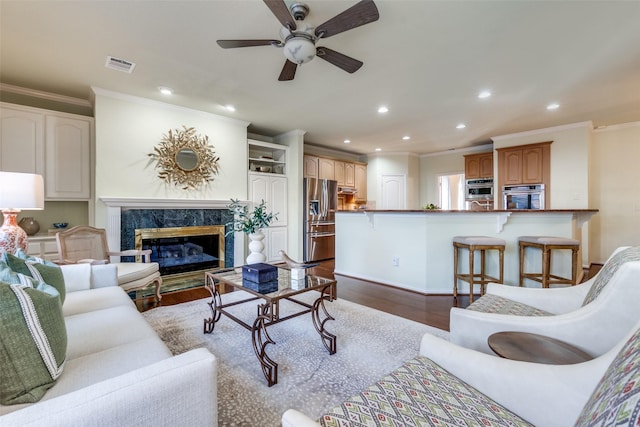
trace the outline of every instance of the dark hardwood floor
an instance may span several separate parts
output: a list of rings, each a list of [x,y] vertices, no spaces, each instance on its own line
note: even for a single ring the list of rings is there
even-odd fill
[[[449,330],[449,312],[452,307],[467,307],[470,299],[466,295],[458,296],[457,300],[451,295],[425,295],[389,286],[334,274],[334,264],[333,260],[323,262],[318,266],[311,269],[310,274],[336,279],[338,283],[337,289],[338,297],[353,302],[445,330]],[[136,301],[139,310],[143,311],[160,306],[172,305],[203,298],[210,297],[210,293],[203,287],[195,288],[167,293],[163,293],[161,303],[156,303],[153,297],[144,298]],[[584,280],[593,276],[601,266],[595,265],[585,272]]]

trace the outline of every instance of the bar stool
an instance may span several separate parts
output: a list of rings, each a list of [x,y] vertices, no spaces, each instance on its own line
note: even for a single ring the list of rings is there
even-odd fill
[[[522,287],[525,279],[529,279],[541,283],[543,288],[548,288],[550,284],[567,284],[574,285],[576,284],[578,268],[578,253],[580,246],[580,241],[573,239],[567,238],[540,236],[522,236],[518,238],[520,255],[520,271],[519,286]],[[553,250],[572,250],[572,255],[571,278],[562,277],[557,275],[551,274],[551,257]],[[534,273],[528,273],[524,272],[524,268],[525,252],[526,248],[536,248],[542,250],[542,272]]]
[[[481,295],[483,295],[487,283],[492,282],[503,283],[504,267],[504,252],[506,243],[503,239],[485,236],[455,236],[453,239],[454,257],[454,298],[457,297],[458,280],[468,281],[470,290],[469,296],[471,304],[473,301],[473,292],[475,283],[481,285]],[[486,262],[485,251],[494,250],[499,251],[499,279],[486,274]],[[468,249],[469,273],[458,273],[458,255],[460,249]],[[474,264],[474,255],[475,251],[480,251],[481,259],[480,273],[475,273]]]

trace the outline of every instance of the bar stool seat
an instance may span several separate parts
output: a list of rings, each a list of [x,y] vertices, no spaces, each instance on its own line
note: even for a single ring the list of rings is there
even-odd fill
[[[457,298],[458,290],[458,280],[469,282],[469,297],[471,304],[473,301],[474,284],[480,284],[481,295],[484,295],[486,284],[492,282],[503,283],[504,271],[504,252],[506,243],[503,239],[486,236],[456,236],[453,238],[454,258],[454,298]],[[499,274],[498,278],[490,276],[486,273],[486,259],[485,250],[497,250],[499,253],[499,264],[498,266]],[[468,258],[469,268],[468,273],[460,273],[458,270],[458,258],[460,249],[464,249],[468,250]],[[480,267],[480,273],[475,273],[474,256],[475,251],[480,251],[481,258]]]
[[[564,284],[575,285],[577,280],[578,266],[578,253],[580,246],[580,242],[576,239],[548,236],[522,236],[518,238],[520,255],[520,273],[519,284],[522,288],[525,279],[532,280],[541,283],[543,288],[547,288],[552,284]],[[552,250],[572,250],[572,255],[571,278],[562,277],[551,273],[551,260]],[[536,248],[542,250],[542,272],[524,272],[525,252],[526,248]]]

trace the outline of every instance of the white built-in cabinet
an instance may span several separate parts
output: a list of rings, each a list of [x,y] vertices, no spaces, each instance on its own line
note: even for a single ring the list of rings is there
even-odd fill
[[[93,118],[10,104],[0,102],[0,171],[35,173],[43,175],[45,183],[45,200],[89,200],[91,195],[90,152],[92,143],[93,125]]]
[[[263,229],[265,249],[266,262],[271,263],[282,261],[279,250],[288,251],[288,234],[287,230],[288,206],[288,177],[282,173],[276,173],[274,168],[268,173],[259,172],[250,170],[248,175],[249,195],[249,201],[258,205],[263,199],[266,203],[267,209],[277,215],[277,219],[273,220],[270,227]],[[273,153],[262,155],[266,157],[271,157],[283,168],[277,168],[278,172],[286,170],[285,160],[287,147],[259,141],[249,140],[250,162],[257,162],[256,153]]]

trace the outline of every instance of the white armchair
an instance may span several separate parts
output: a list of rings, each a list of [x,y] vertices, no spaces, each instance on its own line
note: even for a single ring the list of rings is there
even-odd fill
[[[497,331],[521,331],[541,334],[567,342],[594,356],[602,355],[613,347],[640,319],[640,247],[621,247],[616,250],[596,276],[583,284],[565,288],[540,289],[536,288],[524,288],[494,284],[489,284],[485,295],[466,309],[452,308],[450,314],[450,339],[452,343],[471,349],[493,354],[487,343],[488,337]]]
[[[107,243],[106,230],[83,225],[74,227],[70,229],[56,233],[59,259],[61,263],[70,264],[78,263],[109,264],[111,256],[133,256],[141,262],[126,262],[114,263],[117,268],[118,285],[128,292],[142,289],[155,283],[157,300],[161,299],[160,289],[162,282],[158,263],[150,262],[151,250],[142,250],[110,251]]]
[[[290,409],[283,414],[282,427],[350,426],[377,425],[378,415],[391,423],[400,419],[403,424],[421,425],[435,419],[443,425],[479,424],[525,426],[533,425],[549,427],[610,425],[635,426],[640,418],[640,323],[636,323],[609,351],[590,361],[572,365],[550,365],[508,360],[458,346],[444,339],[428,334],[423,337],[419,354],[424,357],[426,367],[420,380],[406,374],[399,383],[390,384],[393,379],[391,375],[364,391],[347,399],[343,404],[330,410],[319,420],[320,424],[296,410]],[[404,399],[403,384],[407,386],[410,399]],[[415,402],[421,402],[414,411],[407,408]],[[401,417],[414,417],[413,424]],[[389,389],[388,393],[377,391]]]

